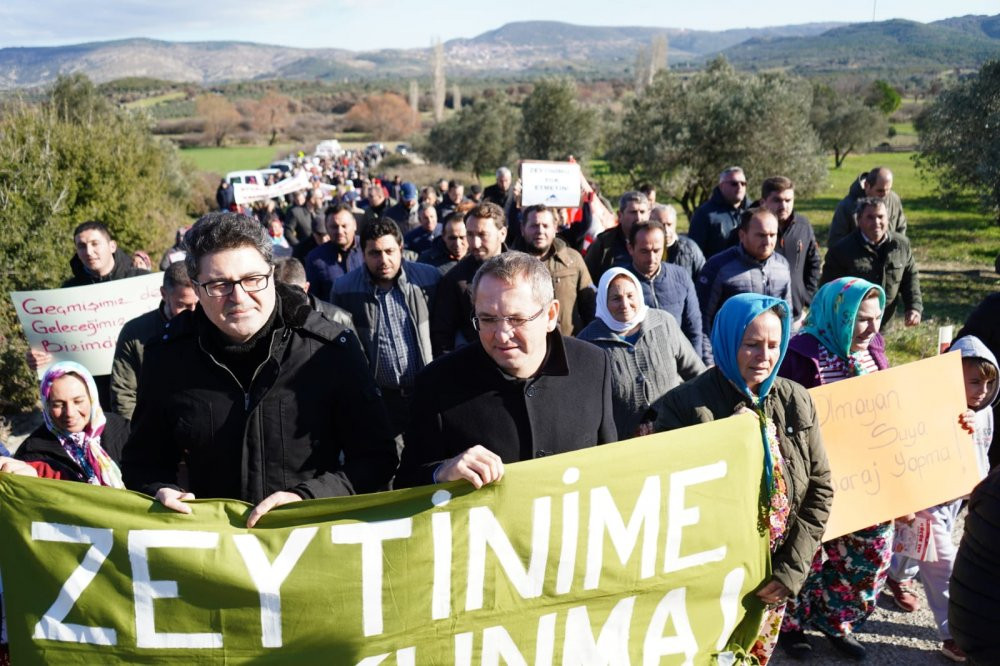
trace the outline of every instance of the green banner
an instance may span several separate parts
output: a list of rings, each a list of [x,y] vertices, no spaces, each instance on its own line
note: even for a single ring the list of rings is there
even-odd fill
[[[478,491],[461,482],[377,494],[296,503],[271,511],[251,531],[245,527],[249,506],[239,501],[197,500],[190,516],[171,512],[143,495],[69,482],[0,475],[0,555],[13,664],[240,663],[417,664],[706,664],[715,653],[746,650],[753,642],[763,611],[753,592],[769,573],[768,540],[757,524],[762,462],[760,434],[753,416],[741,417],[506,467],[503,479]]]

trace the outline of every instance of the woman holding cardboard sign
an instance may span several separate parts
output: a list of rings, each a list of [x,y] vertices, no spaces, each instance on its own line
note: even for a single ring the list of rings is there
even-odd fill
[[[807,626],[819,630],[844,655],[857,660],[865,658],[865,648],[852,634],[875,608],[878,594],[885,583],[892,552],[893,522],[889,521],[826,542],[815,554],[809,576],[796,598],[790,602],[782,627],[780,644],[792,656],[799,659],[809,656],[812,650],[803,631]],[[816,293],[802,331],[790,343],[788,356],[780,368],[780,374],[803,385],[807,388],[885,369],[888,365],[882,336],[878,333],[885,304],[885,294],[881,287],[858,278],[844,277],[826,284]]]
[[[770,537],[772,576],[755,594],[768,607],[756,642],[750,651],[762,664],[766,664],[775,646],[787,601],[798,592],[808,574],[812,555],[819,546],[832,503],[833,488],[812,399],[803,387],[776,375],[789,343],[790,307],[784,300],[748,292],[728,299],[717,314],[712,331],[712,348],[717,366],[665,394],[653,407],[657,414],[655,431],[664,431],[724,418],[749,410],[759,418],[765,474],[761,513]]]

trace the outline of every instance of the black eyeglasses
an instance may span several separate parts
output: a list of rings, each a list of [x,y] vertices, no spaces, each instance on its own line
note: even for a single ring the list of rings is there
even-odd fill
[[[273,272],[273,268],[267,274],[251,275],[235,281],[220,280],[204,282],[192,281],[196,286],[202,287],[209,296],[216,297],[224,297],[232,294],[237,284],[241,286],[245,293],[254,293],[264,290],[268,285],[271,276]]]
[[[475,315],[471,317],[473,326],[476,331],[490,331],[498,329],[502,323],[506,323],[513,329],[521,327],[528,323],[537,319],[543,314],[547,306],[543,306],[537,313],[529,317],[507,316],[502,317],[494,316],[481,316]]]

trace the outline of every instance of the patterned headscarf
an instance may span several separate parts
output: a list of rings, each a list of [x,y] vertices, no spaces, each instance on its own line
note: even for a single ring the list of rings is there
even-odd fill
[[[716,315],[711,336],[714,359],[721,372],[739,391],[749,398],[760,423],[764,451],[766,480],[769,493],[773,488],[773,466],[767,434],[768,420],[764,411],[764,401],[774,382],[787,350],[790,334],[790,305],[781,299],[754,293],[743,293],[728,298]],[[775,306],[782,306],[784,314],[781,318],[781,340],[779,357],[771,373],[761,384],[756,395],[751,391],[739,370],[737,358],[745,331],[754,319]]]
[[[97,388],[92,375],[86,368],[76,362],[62,361],[49,367],[42,379],[40,387],[40,394],[45,425],[59,441],[65,451],[81,468],[90,484],[124,488],[120,470],[101,445],[101,436],[106,423],[106,418],[100,405]],[[56,424],[50,413],[50,396],[53,382],[64,375],[72,375],[83,381],[87,388],[91,402],[91,409],[87,424],[81,432],[72,433],[64,430]]]
[[[873,289],[877,290],[881,310],[885,310],[885,291],[879,286],[859,278],[851,277],[843,277],[822,286],[814,296],[808,315],[800,332],[812,335],[832,354],[844,361],[852,375],[859,375],[865,372],[859,358],[860,352],[851,352],[857,314],[866,294]]]
[[[621,334],[640,324],[645,318],[649,308],[644,302],[642,287],[635,275],[624,268],[616,267],[608,270],[603,274],[599,282],[596,315],[613,332]],[[630,279],[635,287],[639,304],[636,315],[629,322],[620,322],[610,313],[607,303],[609,290],[611,282],[619,276],[624,276]]]

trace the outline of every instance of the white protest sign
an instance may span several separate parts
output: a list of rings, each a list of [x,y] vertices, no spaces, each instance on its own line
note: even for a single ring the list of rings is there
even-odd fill
[[[86,286],[58,289],[11,292],[11,297],[30,347],[53,355],[56,361],[68,360],[78,362],[96,375],[110,374],[117,339],[122,327],[127,321],[158,307],[161,298],[159,290],[163,279],[162,272]],[[44,371],[44,367],[39,373],[40,378]]]
[[[525,207],[537,204],[560,208],[574,208],[579,206],[581,195],[581,174],[579,164],[571,162],[525,161],[520,163],[521,195],[521,205]]]
[[[233,185],[235,203],[240,204],[280,197],[293,192],[310,188],[309,176],[304,172],[293,178],[284,179],[271,186],[255,184],[237,183]]]

